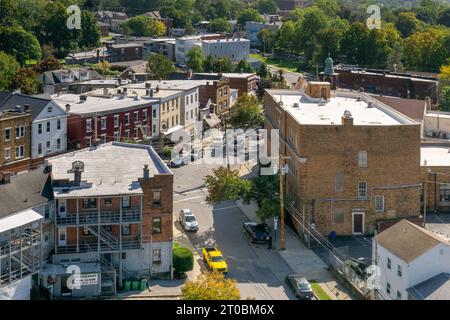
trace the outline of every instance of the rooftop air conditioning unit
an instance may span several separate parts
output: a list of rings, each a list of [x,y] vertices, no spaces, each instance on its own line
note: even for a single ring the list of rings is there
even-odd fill
[[[373,108],[374,106],[372,101],[369,101],[368,104],[368,108]]]

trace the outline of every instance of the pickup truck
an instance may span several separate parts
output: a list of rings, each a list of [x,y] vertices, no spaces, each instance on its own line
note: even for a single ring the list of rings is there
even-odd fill
[[[213,247],[208,247],[210,248],[202,248],[202,254],[204,262],[207,264],[208,268],[212,271],[216,271],[221,272],[226,274],[228,271],[227,264],[222,254],[217,248]]]

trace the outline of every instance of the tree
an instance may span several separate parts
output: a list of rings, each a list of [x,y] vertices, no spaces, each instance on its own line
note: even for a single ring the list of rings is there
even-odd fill
[[[402,61],[404,55],[403,54],[403,47],[400,42],[396,42],[398,43],[395,43],[391,53],[390,54],[387,61],[387,65],[389,70],[391,71],[398,72],[402,72],[404,71],[404,67]]]
[[[246,22],[264,22],[264,20],[257,10],[249,8],[251,9],[245,9],[241,11],[240,12],[237,18],[237,22],[242,30],[245,26]]]
[[[231,279],[226,279],[222,273],[214,272],[212,273],[203,274],[198,277],[196,281],[187,281],[182,289],[181,299],[184,300],[240,300],[240,293],[235,280]]]
[[[152,36],[157,37],[161,36],[165,34],[165,27],[163,23],[147,16],[141,16],[137,16],[132,18],[121,24],[122,28],[129,34],[140,37],[150,37]]]
[[[0,27],[0,48],[5,52],[9,54],[14,56],[21,65],[25,64],[27,60],[40,60],[42,54],[41,49],[39,42],[35,36],[31,33],[27,31],[20,27]]]
[[[211,32],[217,32],[222,33],[220,32],[225,32],[229,33],[232,32],[232,26],[226,19],[222,18],[218,18],[211,21],[211,22],[209,26]]]
[[[416,18],[416,16],[414,12],[402,12],[399,16],[397,21],[395,24],[396,28],[399,30],[403,37],[407,37],[412,34],[418,30],[420,25],[420,21]]]
[[[203,66],[205,58],[204,59],[203,51],[198,47],[193,47],[187,54],[187,58],[188,58],[187,62],[187,66],[194,72],[203,72]]]
[[[31,95],[36,94],[40,92],[41,82],[38,78],[39,75],[31,68],[21,68],[18,73],[14,76],[12,86],[15,89],[20,89],[21,93]]]
[[[62,67],[60,61],[53,56],[49,56],[40,61],[40,63],[39,64],[35,66],[36,72],[40,73],[39,74],[47,71],[56,70],[60,69]]]
[[[339,5],[336,0],[314,0],[313,4],[316,6],[323,12],[327,15],[331,17],[336,17],[339,11]]]
[[[173,266],[174,268],[176,273],[180,274],[193,270],[194,261],[193,254],[188,248],[183,247],[177,243],[174,243],[173,248]]]
[[[450,111],[450,64],[446,64],[448,65],[443,65],[440,69],[439,79],[440,95],[440,108],[443,110]]]
[[[13,56],[7,54],[3,51],[0,51],[0,90],[10,90],[13,82],[14,77],[20,68],[19,64]]]
[[[235,67],[235,72],[240,73],[252,73],[253,71],[253,69],[249,62],[248,63],[245,59],[241,59]]]
[[[253,95],[248,95],[244,94],[238,98],[234,106],[232,115],[229,122],[233,127],[238,128],[247,129],[251,128],[260,127],[264,122],[264,118],[262,114],[262,109],[261,109],[259,100]]]
[[[214,66],[214,58],[210,55],[208,55],[205,59],[203,64],[203,68],[204,72],[213,72]]]
[[[440,12],[438,20],[438,23],[447,27],[450,27],[450,7],[448,7]]]
[[[101,34],[100,29],[94,16],[91,12],[83,11],[81,17],[81,21],[82,29],[80,37],[78,44],[80,47],[87,48],[96,48],[100,42]]]
[[[215,7],[216,16],[219,18],[230,19],[232,18],[233,12],[233,5],[231,1],[229,0],[221,0],[217,1],[214,7]]]
[[[238,170],[229,170],[222,166],[221,167],[214,169],[212,174],[208,175],[204,178],[206,186],[208,190],[208,194],[206,200],[208,203],[213,204],[221,202],[227,200],[238,200],[240,199],[251,190],[251,181],[241,178]]]
[[[228,73],[232,71],[232,62],[230,58],[228,57],[220,57],[216,59],[215,58],[213,65],[213,72],[224,73]]]
[[[276,45],[277,37],[277,32],[271,28],[265,28],[260,30],[257,34],[257,36],[260,41],[261,42],[263,51],[265,52],[273,50]]]
[[[277,4],[276,4],[274,0],[259,0],[256,5],[257,9],[258,9],[259,13],[264,14],[276,14],[278,10]]]
[[[268,71],[267,64],[264,62],[262,62],[259,69],[258,68],[257,75],[263,79],[264,79],[268,78],[269,74],[269,69]]]
[[[149,57],[146,70],[149,74],[150,73],[152,79],[157,79],[155,80],[163,79],[167,79],[170,74],[175,71],[175,68],[172,61],[160,54],[153,54]]]

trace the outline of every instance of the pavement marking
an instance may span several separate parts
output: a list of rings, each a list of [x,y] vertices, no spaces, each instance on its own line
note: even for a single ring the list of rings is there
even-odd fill
[[[203,198],[203,196],[199,196],[195,197],[192,197],[178,200],[174,201],[173,202],[173,203],[184,202],[195,199]]]

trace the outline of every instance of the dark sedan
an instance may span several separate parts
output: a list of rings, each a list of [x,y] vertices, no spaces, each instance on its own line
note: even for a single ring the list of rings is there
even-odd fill
[[[285,280],[288,285],[294,292],[296,296],[300,299],[307,300],[311,300],[314,296],[314,295],[313,291],[309,283],[306,278],[300,275],[294,274],[290,275],[288,275]]]
[[[270,229],[267,224],[260,224],[253,222],[246,222],[243,226],[244,233],[251,239],[252,243],[265,243],[270,240],[269,239],[271,235]]]

